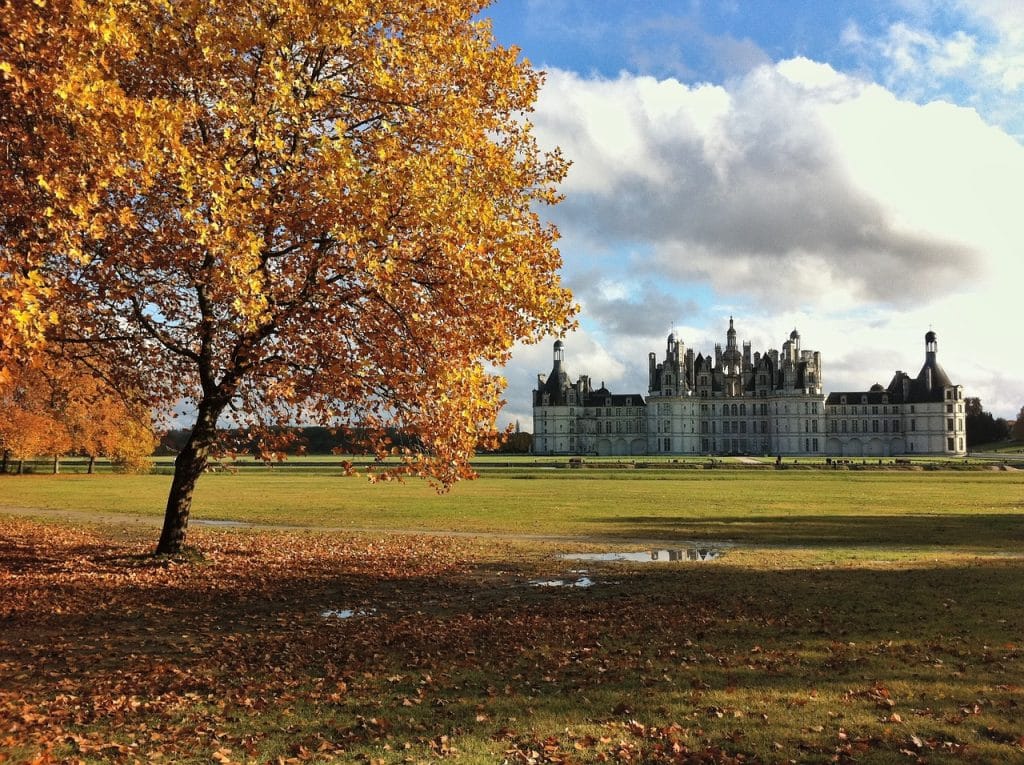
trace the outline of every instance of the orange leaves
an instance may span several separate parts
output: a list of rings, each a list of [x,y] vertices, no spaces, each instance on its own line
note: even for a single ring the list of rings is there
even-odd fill
[[[90,373],[73,370],[72,366],[39,356],[32,361],[11,364],[8,369],[10,379],[6,388],[0,394],[0,449],[8,450],[18,459],[50,455],[59,455],[74,451],[93,457],[106,456],[131,470],[142,467],[156,446],[148,408],[129,405]]]

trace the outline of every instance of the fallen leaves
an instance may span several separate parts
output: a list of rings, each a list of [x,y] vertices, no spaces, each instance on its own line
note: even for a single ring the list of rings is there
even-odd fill
[[[818,639],[819,619],[808,619],[808,631],[775,635],[761,618],[770,608],[752,597],[746,611],[723,590],[729,577],[760,588],[757,575],[728,570],[638,574],[614,590],[539,591],[525,584],[552,560],[493,542],[423,537],[197,530],[204,554],[155,560],[141,532],[66,527],[0,519],[0,754],[14,762],[293,763],[313,762],[412,763],[437,761],[531,763],[745,763],[787,761],[888,761],[1021,756],[1021,690],[1009,670],[1021,666],[1017,642],[1002,640],[969,647],[963,637],[914,642]],[[886,667],[928,671],[939,657],[967,665],[975,680],[944,697]],[[346,619],[321,616],[332,607],[365,614]]]

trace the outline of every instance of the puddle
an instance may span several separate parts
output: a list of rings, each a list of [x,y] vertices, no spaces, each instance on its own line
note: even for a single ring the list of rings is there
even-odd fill
[[[611,552],[559,554],[560,559],[594,562],[609,561],[644,562],[706,561],[716,560],[725,554],[725,550],[720,547],[707,547],[695,546],[686,548],[664,549],[658,549],[636,552]]]
[[[324,618],[332,618],[341,620],[356,617],[370,616],[376,613],[376,609],[329,609],[324,611],[320,615]]]
[[[529,585],[537,587],[556,587],[579,588],[587,588],[592,586],[596,583],[588,577],[580,577],[575,580],[558,579],[544,580],[530,580]]]

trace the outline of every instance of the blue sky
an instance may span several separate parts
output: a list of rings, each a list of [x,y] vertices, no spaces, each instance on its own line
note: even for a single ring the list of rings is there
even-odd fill
[[[939,359],[951,377],[998,416],[1013,417],[1024,403],[1024,358],[1017,341],[1024,245],[1024,3],[1008,0],[906,0],[902,2],[606,2],[602,0],[498,0],[486,10],[500,45],[515,45],[547,78],[531,120],[543,146],[559,146],[574,164],[563,187],[566,200],[546,213],[562,232],[563,276],[581,305],[581,328],[566,338],[566,361],[571,375],[585,374],[619,392],[646,392],[647,352],[662,354],[669,331],[705,354],[723,339],[731,314],[740,337],[758,350],[778,348],[796,326],[806,347],[823,352],[825,390],[858,390],[889,381],[896,369],[916,374],[924,359],[923,334],[933,328],[939,336]],[[530,393],[538,373],[551,369],[551,345],[519,347],[504,373],[509,382],[503,422],[519,420],[530,429]]]

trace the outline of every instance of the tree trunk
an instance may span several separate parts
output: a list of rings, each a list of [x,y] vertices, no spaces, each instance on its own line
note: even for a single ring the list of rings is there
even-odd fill
[[[210,449],[216,438],[218,417],[226,404],[204,400],[200,402],[198,416],[187,443],[175,459],[175,470],[167,503],[161,536],[155,551],[157,555],[179,553],[184,545],[194,489],[196,482],[206,467]]]
[[[9,464],[10,454],[9,450],[4,449],[2,456],[2,469],[0,469],[0,473],[7,474],[9,469]]]
[[[19,475],[23,475],[24,473],[24,464],[25,460],[22,458],[23,459],[19,459],[17,473]]]
[[[95,455],[89,455],[89,459],[87,471],[87,474],[91,475],[94,474],[95,463],[96,459]]]
[[[53,460],[52,473],[55,475],[59,474],[60,470],[59,459],[59,455],[55,454],[54,453]]]

